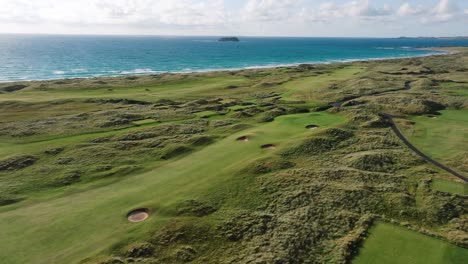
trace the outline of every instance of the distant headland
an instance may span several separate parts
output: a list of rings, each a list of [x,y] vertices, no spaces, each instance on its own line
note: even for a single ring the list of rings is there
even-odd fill
[[[238,42],[240,41],[239,38],[235,37],[223,37],[218,40],[220,42]]]
[[[464,36],[446,37],[427,37],[423,36],[417,37],[409,37],[401,36],[403,37],[399,37],[399,39],[430,39],[447,40],[468,40],[468,36]]]

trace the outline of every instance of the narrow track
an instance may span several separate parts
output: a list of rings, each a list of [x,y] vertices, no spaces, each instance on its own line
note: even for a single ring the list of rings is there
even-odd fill
[[[394,131],[398,138],[400,138],[404,143],[409,148],[419,156],[428,162],[446,171],[456,177],[463,180],[465,183],[468,182],[468,178],[464,176],[450,168],[434,160],[419,150],[406,139],[396,125],[393,119],[393,116],[385,113],[381,113],[380,116],[387,120],[390,124],[393,131]]]
[[[432,164],[460,179],[466,183],[468,182],[468,178],[464,176],[450,168],[434,160],[422,152],[418,149],[412,144],[404,136],[398,128],[395,123],[391,114],[382,113],[379,115],[390,123],[392,129],[397,136],[397,137],[401,139],[405,145],[422,158],[427,162]],[[372,96],[381,95],[389,93],[392,93],[405,90],[411,90],[411,81],[406,81],[404,87],[383,92],[366,95],[367,96]],[[345,98],[345,99],[341,101],[335,102],[328,104],[332,107],[341,107],[345,103],[352,100],[359,98],[359,95],[354,97]]]

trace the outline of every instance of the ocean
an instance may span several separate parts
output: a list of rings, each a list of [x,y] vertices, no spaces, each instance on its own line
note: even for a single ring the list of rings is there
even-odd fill
[[[468,40],[417,39],[341,38],[278,38],[240,37],[241,42],[218,42],[218,37],[174,37],[152,36],[77,36],[55,35],[0,35],[0,82],[27,80],[40,80],[145,74],[153,74],[169,72],[189,72],[281,66],[308,63],[327,63],[344,61],[421,56],[433,54],[438,52],[418,49],[426,47],[455,46],[468,46]]]

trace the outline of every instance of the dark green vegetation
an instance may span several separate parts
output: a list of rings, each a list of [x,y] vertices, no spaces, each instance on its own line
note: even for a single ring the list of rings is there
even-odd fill
[[[398,126],[426,153],[465,174],[467,165],[466,115],[468,100],[463,94],[468,84],[468,50],[462,49],[460,53],[446,56],[327,65],[305,65],[285,68],[190,74],[175,74],[0,84],[0,259],[8,263],[349,263],[362,243],[363,238],[375,220],[402,224],[435,237],[453,249],[445,261],[460,258],[465,262],[468,245],[468,220],[466,199],[456,186],[466,186],[460,180],[428,164],[405,146],[379,114],[384,112],[398,117]],[[142,223],[129,223],[126,218],[129,211],[145,207],[151,216]],[[366,251],[384,224],[377,224],[359,256],[376,255]],[[407,241],[419,239],[434,244],[419,234],[400,231]],[[423,262],[426,251],[416,248],[409,257]],[[440,128],[429,115],[443,119],[445,128]],[[422,143],[433,140],[438,143],[427,148]],[[305,128],[311,125],[319,127],[312,130]]]

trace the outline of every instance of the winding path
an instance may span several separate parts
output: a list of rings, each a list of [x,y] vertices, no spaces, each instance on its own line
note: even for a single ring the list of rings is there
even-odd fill
[[[463,180],[465,183],[468,182],[468,178],[464,176],[450,168],[434,160],[422,152],[409,142],[409,140],[404,137],[404,136],[398,128],[395,123],[393,119],[393,116],[385,113],[381,113],[380,116],[389,121],[390,124],[393,131],[394,131],[398,138],[400,138],[403,142],[409,148],[419,156],[428,162],[446,171],[456,177]]]
[[[419,150],[414,145],[410,143],[408,139],[404,137],[404,136],[398,128],[395,123],[392,115],[384,113],[378,114],[390,123],[392,129],[397,136],[397,137],[401,139],[405,145],[422,158],[427,162],[428,162],[462,180],[466,183],[468,182],[468,178],[464,176],[450,168],[434,160]],[[365,96],[372,96],[385,94],[405,90],[411,90],[411,81],[406,81],[404,87],[405,88],[401,88],[390,90],[383,92],[378,92],[371,94]],[[347,98],[341,101],[335,102],[328,104],[332,107],[341,107],[345,103],[352,100],[359,98],[359,96],[356,96]]]

